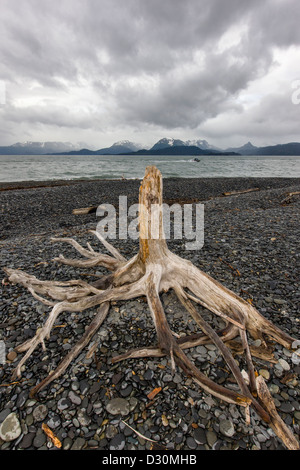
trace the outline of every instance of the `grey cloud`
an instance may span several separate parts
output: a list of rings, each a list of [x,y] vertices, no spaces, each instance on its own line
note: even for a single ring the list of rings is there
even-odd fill
[[[300,30],[297,24],[300,11],[300,3],[296,0],[190,0],[186,2],[179,0],[62,0],[58,2],[34,0],[1,0],[0,13],[0,79],[19,85],[20,94],[24,82],[37,81],[48,93],[53,93],[47,108],[38,103],[19,110],[12,102],[0,115],[9,123],[27,122],[31,126],[37,125],[75,127],[86,129],[105,128],[105,121],[117,128],[131,125],[135,129],[150,126],[163,129],[182,128],[195,129],[210,119],[234,111],[243,115],[243,108],[236,98],[251,82],[265,75],[273,64],[273,47],[287,47],[300,44]],[[82,78],[88,82],[94,93],[86,98],[85,112],[81,116],[74,112],[76,102],[72,107],[72,96],[69,97],[70,107],[56,102],[55,97],[59,100],[62,93],[68,94],[70,85],[81,86]],[[237,43],[219,53],[220,39],[233,26],[243,25]],[[107,105],[106,115],[99,111],[104,101]],[[257,113],[267,112],[265,107],[261,106]],[[197,62],[197,54],[202,55],[202,61]]]

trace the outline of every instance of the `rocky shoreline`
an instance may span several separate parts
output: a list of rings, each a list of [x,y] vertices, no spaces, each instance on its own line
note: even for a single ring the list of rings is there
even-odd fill
[[[22,355],[16,355],[14,348],[33,336],[46,319],[49,308],[40,304],[22,287],[3,283],[1,287],[0,310],[0,344],[5,345],[5,363],[0,364],[0,450],[30,449],[57,449],[42,427],[44,422],[60,441],[63,449],[132,450],[150,450],[154,445],[163,449],[185,450],[262,449],[271,450],[284,448],[272,430],[251,411],[251,425],[247,425],[243,409],[220,401],[206,394],[178,369],[172,377],[169,361],[165,358],[130,360],[112,365],[111,358],[132,348],[155,343],[155,331],[144,299],[113,303],[109,316],[94,340],[100,344],[94,355],[87,359],[85,350],[70,366],[64,374],[34,399],[29,397],[30,390],[49,373],[80,337],[95,313],[93,309],[81,313],[61,315],[46,345],[46,352],[39,347],[27,363],[21,379],[11,382],[11,372]],[[205,233],[203,249],[196,251],[186,251],[184,240],[168,241],[170,249],[187,259],[257,307],[260,312],[295,338],[299,340],[300,306],[299,218],[300,197],[294,197],[288,205],[281,204],[287,194],[300,189],[300,178],[214,178],[210,179],[164,179],[164,200],[168,202],[203,203],[205,207]],[[52,236],[73,237],[85,246],[88,240],[94,248],[103,250],[88,229],[95,229],[97,222],[96,214],[74,216],[72,209],[107,203],[117,206],[119,195],[127,196],[129,205],[137,202],[140,181],[112,181],[41,182],[12,185],[0,184],[1,217],[2,221],[0,231],[1,267],[7,266],[24,270],[42,279],[63,280],[82,278],[89,281],[99,278],[103,271],[95,269],[80,270],[51,262],[52,258],[63,252],[70,257],[78,256],[71,247],[50,242]],[[300,421],[299,378],[300,367],[297,357],[280,345],[274,345],[275,364],[253,358],[258,373],[264,376],[282,418],[299,438]],[[235,384],[222,358],[212,344],[189,350],[189,356],[201,370],[219,383],[235,389]],[[171,291],[162,295],[162,301],[173,331],[179,334],[196,332],[196,325],[182,310]],[[111,241],[128,258],[138,250],[138,243],[132,239]],[[238,191],[255,188],[254,192],[224,197],[224,192]],[[207,319],[218,329],[220,321],[203,309]],[[242,358],[235,356],[242,370],[247,368]],[[147,396],[154,390],[160,390],[152,400]]]

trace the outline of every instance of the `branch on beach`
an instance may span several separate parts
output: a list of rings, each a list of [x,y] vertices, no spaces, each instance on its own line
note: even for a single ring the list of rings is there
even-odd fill
[[[223,196],[230,196],[242,194],[252,192],[259,191],[259,188],[251,188],[249,189],[235,191],[225,192],[224,191]]]
[[[162,215],[155,227],[156,238],[149,238],[147,234],[153,233],[153,205],[162,209],[162,177],[156,167],[148,167],[140,188],[139,199],[141,210],[139,217],[140,236],[138,253],[127,261],[119,252],[96,232],[93,232],[111,255],[104,255],[95,251],[89,244],[86,249],[73,239],[54,239],[53,242],[64,242],[71,245],[84,259],[67,259],[62,255],[54,260],[67,265],[81,267],[102,266],[108,269],[109,273],[93,283],[77,280],[65,282],[53,281],[40,281],[36,277],[18,270],[4,269],[10,282],[19,283],[30,290],[34,297],[52,307],[45,325],[37,330],[36,335],[18,348],[18,352],[25,352],[14,373],[14,377],[20,377],[24,364],[39,345],[46,347],[45,341],[49,336],[57,318],[64,312],[81,312],[89,308],[98,308],[97,313],[80,340],[52,373],[38,384],[32,391],[32,397],[60,376],[68,366],[89,343],[109,314],[110,302],[144,296],[147,300],[157,337],[157,344],[133,350],[113,358],[113,363],[130,358],[169,356],[172,372],[178,367],[206,392],[226,402],[242,406],[246,409],[247,422],[249,406],[253,408],[263,421],[271,425],[288,448],[299,448],[297,438],[286,437],[274,414],[275,406],[270,396],[266,397],[261,378],[257,380],[252,356],[276,363],[269,343],[274,341],[291,350],[294,339],[288,334],[262,316],[252,305],[194,266],[191,262],[176,255],[168,249],[164,232]],[[238,386],[237,390],[218,384],[198,369],[185,353],[186,349],[211,342],[219,351]],[[199,327],[199,332],[193,335],[180,337],[171,330],[159,294],[170,290],[174,290],[179,302]],[[203,308],[208,310],[225,321],[225,328],[217,332],[203,317]],[[244,355],[249,381],[240,370],[235,359],[235,354]],[[251,346],[250,337],[262,339],[262,348]]]
[[[79,208],[75,209],[72,211],[73,215],[84,215],[94,213],[98,212],[97,211],[98,206],[91,206],[89,207],[83,208]]]
[[[293,199],[294,196],[298,196],[300,195],[300,191],[294,191],[296,192],[292,192],[288,193],[286,197],[281,201],[281,205],[287,205],[291,203]]]

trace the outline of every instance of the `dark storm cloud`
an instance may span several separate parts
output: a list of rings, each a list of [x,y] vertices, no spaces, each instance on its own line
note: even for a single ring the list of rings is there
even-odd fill
[[[208,119],[230,111],[242,113],[243,107],[236,97],[253,81],[265,75],[273,64],[273,47],[286,48],[300,43],[299,22],[300,4],[298,0],[189,0],[185,2],[178,0],[62,0],[55,2],[48,0],[0,0],[0,79],[6,81],[10,100],[6,109],[0,108],[0,118],[10,122],[23,122],[83,128],[100,126],[108,122],[116,127],[126,125],[140,127],[151,125],[164,129],[181,128],[195,128]],[[13,93],[21,95],[30,82],[35,82],[53,96],[47,103],[30,102],[30,93],[25,93],[26,105],[19,106]],[[77,95],[73,96],[69,89],[78,86],[81,90],[83,81],[88,87],[85,111],[81,117],[75,113]],[[229,45],[219,40],[228,34]],[[230,43],[231,31],[234,41]]]

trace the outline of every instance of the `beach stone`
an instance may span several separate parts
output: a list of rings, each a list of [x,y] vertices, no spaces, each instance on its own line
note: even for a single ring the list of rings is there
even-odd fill
[[[115,398],[111,400],[110,400],[106,406],[106,410],[110,413],[114,415],[116,415],[120,414],[124,416],[129,414],[130,408],[128,400],[127,400],[123,398]]]
[[[82,400],[81,399],[78,395],[73,392],[75,391],[70,391],[68,395],[69,398],[72,403],[76,405],[80,405]]]
[[[40,405],[38,405],[33,411],[33,416],[34,420],[39,422],[44,420],[48,413],[48,409],[46,405],[42,404]]]
[[[12,441],[16,439],[20,436],[22,432],[20,423],[17,414],[13,412],[13,413],[9,414],[2,423],[0,427],[0,438],[6,442],[8,442]]]
[[[25,390],[18,395],[18,398],[16,404],[17,408],[19,408],[23,407],[28,398],[28,396],[29,392]]]
[[[271,379],[270,378],[270,374],[268,370],[266,369],[260,369],[259,372],[259,374],[267,380]]]
[[[80,392],[82,395],[86,395],[89,389],[89,384],[87,380],[82,380],[79,385],[80,391]]]
[[[294,414],[294,417],[298,420],[300,421],[300,411],[296,411]]]
[[[62,398],[58,401],[57,406],[58,410],[62,411],[68,408],[71,404],[70,400],[66,398]]]
[[[120,381],[122,379],[123,375],[122,373],[116,373],[118,374],[114,374],[111,380],[114,385],[117,385]]]
[[[235,433],[235,429],[233,423],[229,420],[221,420],[220,423],[220,432],[227,437],[232,437]]]
[[[294,406],[289,402],[282,402],[280,406],[280,410],[286,413],[290,413],[294,411]]]
[[[47,441],[47,437],[46,437],[45,433],[38,433],[40,434],[36,434],[33,440],[33,445],[35,448],[39,448],[43,446],[46,442]]]
[[[145,372],[144,377],[144,379],[147,380],[151,380],[154,376],[154,371],[150,369],[149,369]]]
[[[0,412],[0,423],[2,423],[5,419],[11,412],[11,409],[10,408],[6,408]]]
[[[217,440],[217,436],[215,432],[210,430],[209,429],[206,433],[206,437],[208,445],[211,447],[215,444]]]
[[[202,428],[199,427],[195,429],[194,434],[194,438],[197,444],[205,444],[206,442],[206,437],[205,430]]]
[[[63,449],[66,450],[70,450],[72,446],[73,441],[72,440],[70,437],[66,437],[63,442]]]
[[[96,382],[91,386],[90,391],[90,393],[91,395],[98,392],[99,391],[101,387],[101,383],[97,382]]]
[[[10,351],[7,355],[7,360],[10,361],[14,361],[16,359],[17,355],[18,354],[14,351]]]
[[[83,409],[78,412],[78,422],[79,422],[81,426],[88,426],[90,424],[91,420],[89,416],[86,413],[84,409]]]
[[[133,389],[133,386],[130,384],[126,386],[126,388],[120,390],[120,393],[123,398],[124,398],[128,397],[131,393]]]
[[[115,437],[118,432],[116,426],[112,425],[108,425],[105,432],[105,435],[107,439],[111,439]]]
[[[35,432],[31,432],[27,434],[23,437],[23,438],[20,444],[20,448],[23,449],[28,449],[32,445],[34,437],[35,437]]]
[[[186,441],[186,443],[189,449],[196,449],[197,447],[197,443],[194,438],[190,437],[188,437]]]
[[[58,415],[54,415],[47,421],[47,425],[52,429],[54,429],[58,427],[61,423],[61,420],[59,416]]]
[[[279,390],[279,386],[275,384],[271,384],[269,388],[270,392],[272,395],[277,394],[278,394]]]
[[[287,371],[290,370],[290,367],[286,360],[285,360],[281,358],[280,357],[279,362],[283,370]]]
[[[166,416],[164,414],[161,416],[162,424],[164,427],[165,427],[169,425],[169,422]]]
[[[0,364],[3,364],[4,365],[6,361],[5,359],[6,349],[5,343],[2,339],[0,342]]]
[[[291,359],[293,364],[298,365],[300,364],[300,349],[296,350],[298,351],[292,353],[292,355]]]
[[[79,437],[77,438],[76,439],[72,445],[71,450],[81,450],[84,446],[86,442],[84,438]]]
[[[120,433],[119,432],[110,442],[110,447],[109,445],[110,450],[120,450],[124,449],[125,445],[125,438],[124,434]]]
[[[264,434],[260,433],[257,435],[257,439],[259,443],[262,443],[267,441],[267,438]]]

